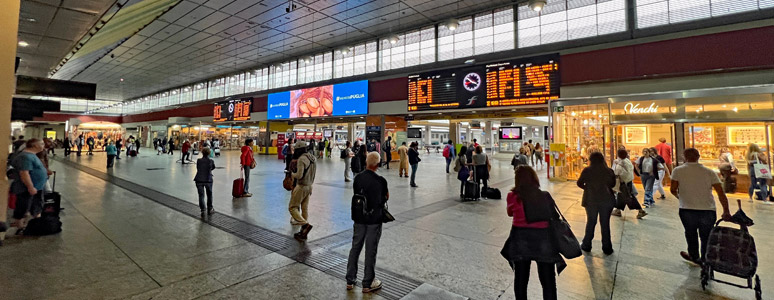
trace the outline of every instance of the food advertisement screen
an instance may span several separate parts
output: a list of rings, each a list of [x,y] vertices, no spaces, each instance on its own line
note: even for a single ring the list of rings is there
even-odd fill
[[[269,94],[268,99],[268,104],[267,115],[269,120],[280,119],[289,119],[313,117],[360,115],[368,114],[368,81],[358,81],[354,82],[301,89],[278,93]]]
[[[559,68],[559,54],[546,55],[494,63],[477,65],[471,67],[451,69],[411,75],[408,76],[408,111],[459,109],[544,104],[549,100],[559,98],[560,77]]]
[[[515,140],[523,139],[522,138],[522,127],[500,127],[499,129],[500,135],[500,139]]]
[[[231,99],[226,101],[215,103],[213,110],[213,122],[238,121],[243,121],[250,120],[250,116],[252,105],[252,98],[244,98],[242,99]]]

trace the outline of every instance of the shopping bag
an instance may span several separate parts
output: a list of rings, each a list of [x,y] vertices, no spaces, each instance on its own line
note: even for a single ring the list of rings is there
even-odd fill
[[[756,157],[756,162],[753,166],[755,174],[755,177],[759,179],[772,179],[771,171],[770,170],[768,165],[760,163],[760,162]]]

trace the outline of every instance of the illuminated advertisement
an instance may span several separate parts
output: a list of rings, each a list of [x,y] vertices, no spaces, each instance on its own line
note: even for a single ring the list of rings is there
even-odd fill
[[[268,103],[267,116],[269,120],[280,119],[289,119],[313,117],[336,116],[363,115],[367,114],[368,110],[368,80],[316,87],[269,94],[268,99]]]
[[[213,108],[213,122],[238,121],[243,121],[250,120],[250,116],[252,104],[252,98],[245,98],[241,99],[231,99],[216,103]]]
[[[522,127],[500,127],[499,129],[499,133],[500,139],[513,140],[518,140],[522,139]]]
[[[559,54],[540,56],[493,63],[458,69],[450,69],[412,75],[408,75],[408,111],[414,111],[448,109],[457,109],[544,104],[549,100],[559,98],[560,77],[559,68]]]

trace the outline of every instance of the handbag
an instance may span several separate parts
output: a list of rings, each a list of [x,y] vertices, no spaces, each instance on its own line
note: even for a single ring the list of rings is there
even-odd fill
[[[462,166],[458,173],[458,180],[462,181],[467,180],[470,174],[469,168],[466,166]]]
[[[629,202],[631,198],[631,193],[629,189],[627,184],[623,182],[620,182],[619,187],[619,192],[616,194],[614,207],[619,210],[623,210]]]
[[[753,166],[755,174],[755,177],[761,179],[772,179],[771,171],[770,170],[768,165],[766,164],[762,164],[756,154],[756,162]]]
[[[560,217],[560,219],[552,219],[550,222],[550,227],[558,250],[561,255],[568,259],[576,258],[582,255],[580,244],[571,229],[569,224],[554,201],[554,206]]]
[[[488,155],[486,158],[486,162],[487,172],[490,172],[491,171],[491,167],[492,167],[489,160]]]
[[[394,221],[395,221],[395,219],[393,215],[388,211],[388,207],[387,203],[384,203],[383,212],[382,223],[388,223]]]

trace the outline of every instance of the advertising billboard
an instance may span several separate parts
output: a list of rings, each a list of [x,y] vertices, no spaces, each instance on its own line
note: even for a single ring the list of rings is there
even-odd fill
[[[238,121],[243,121],[250,120],[250,116],[252,105],[252,98],[243,98],[241,99],[228,99],[228,100],[216,103],[213,108],[213,122]]]
[[[499,130],[499,135],[500,139],[509,140],[518,140],[522,139],[522,127],[500,127]]]
[[[267,116],[269,120],[333,116],[365,115],[368,111],[368,80],[301,89],[284,92],[268,94],[268,103]]]

